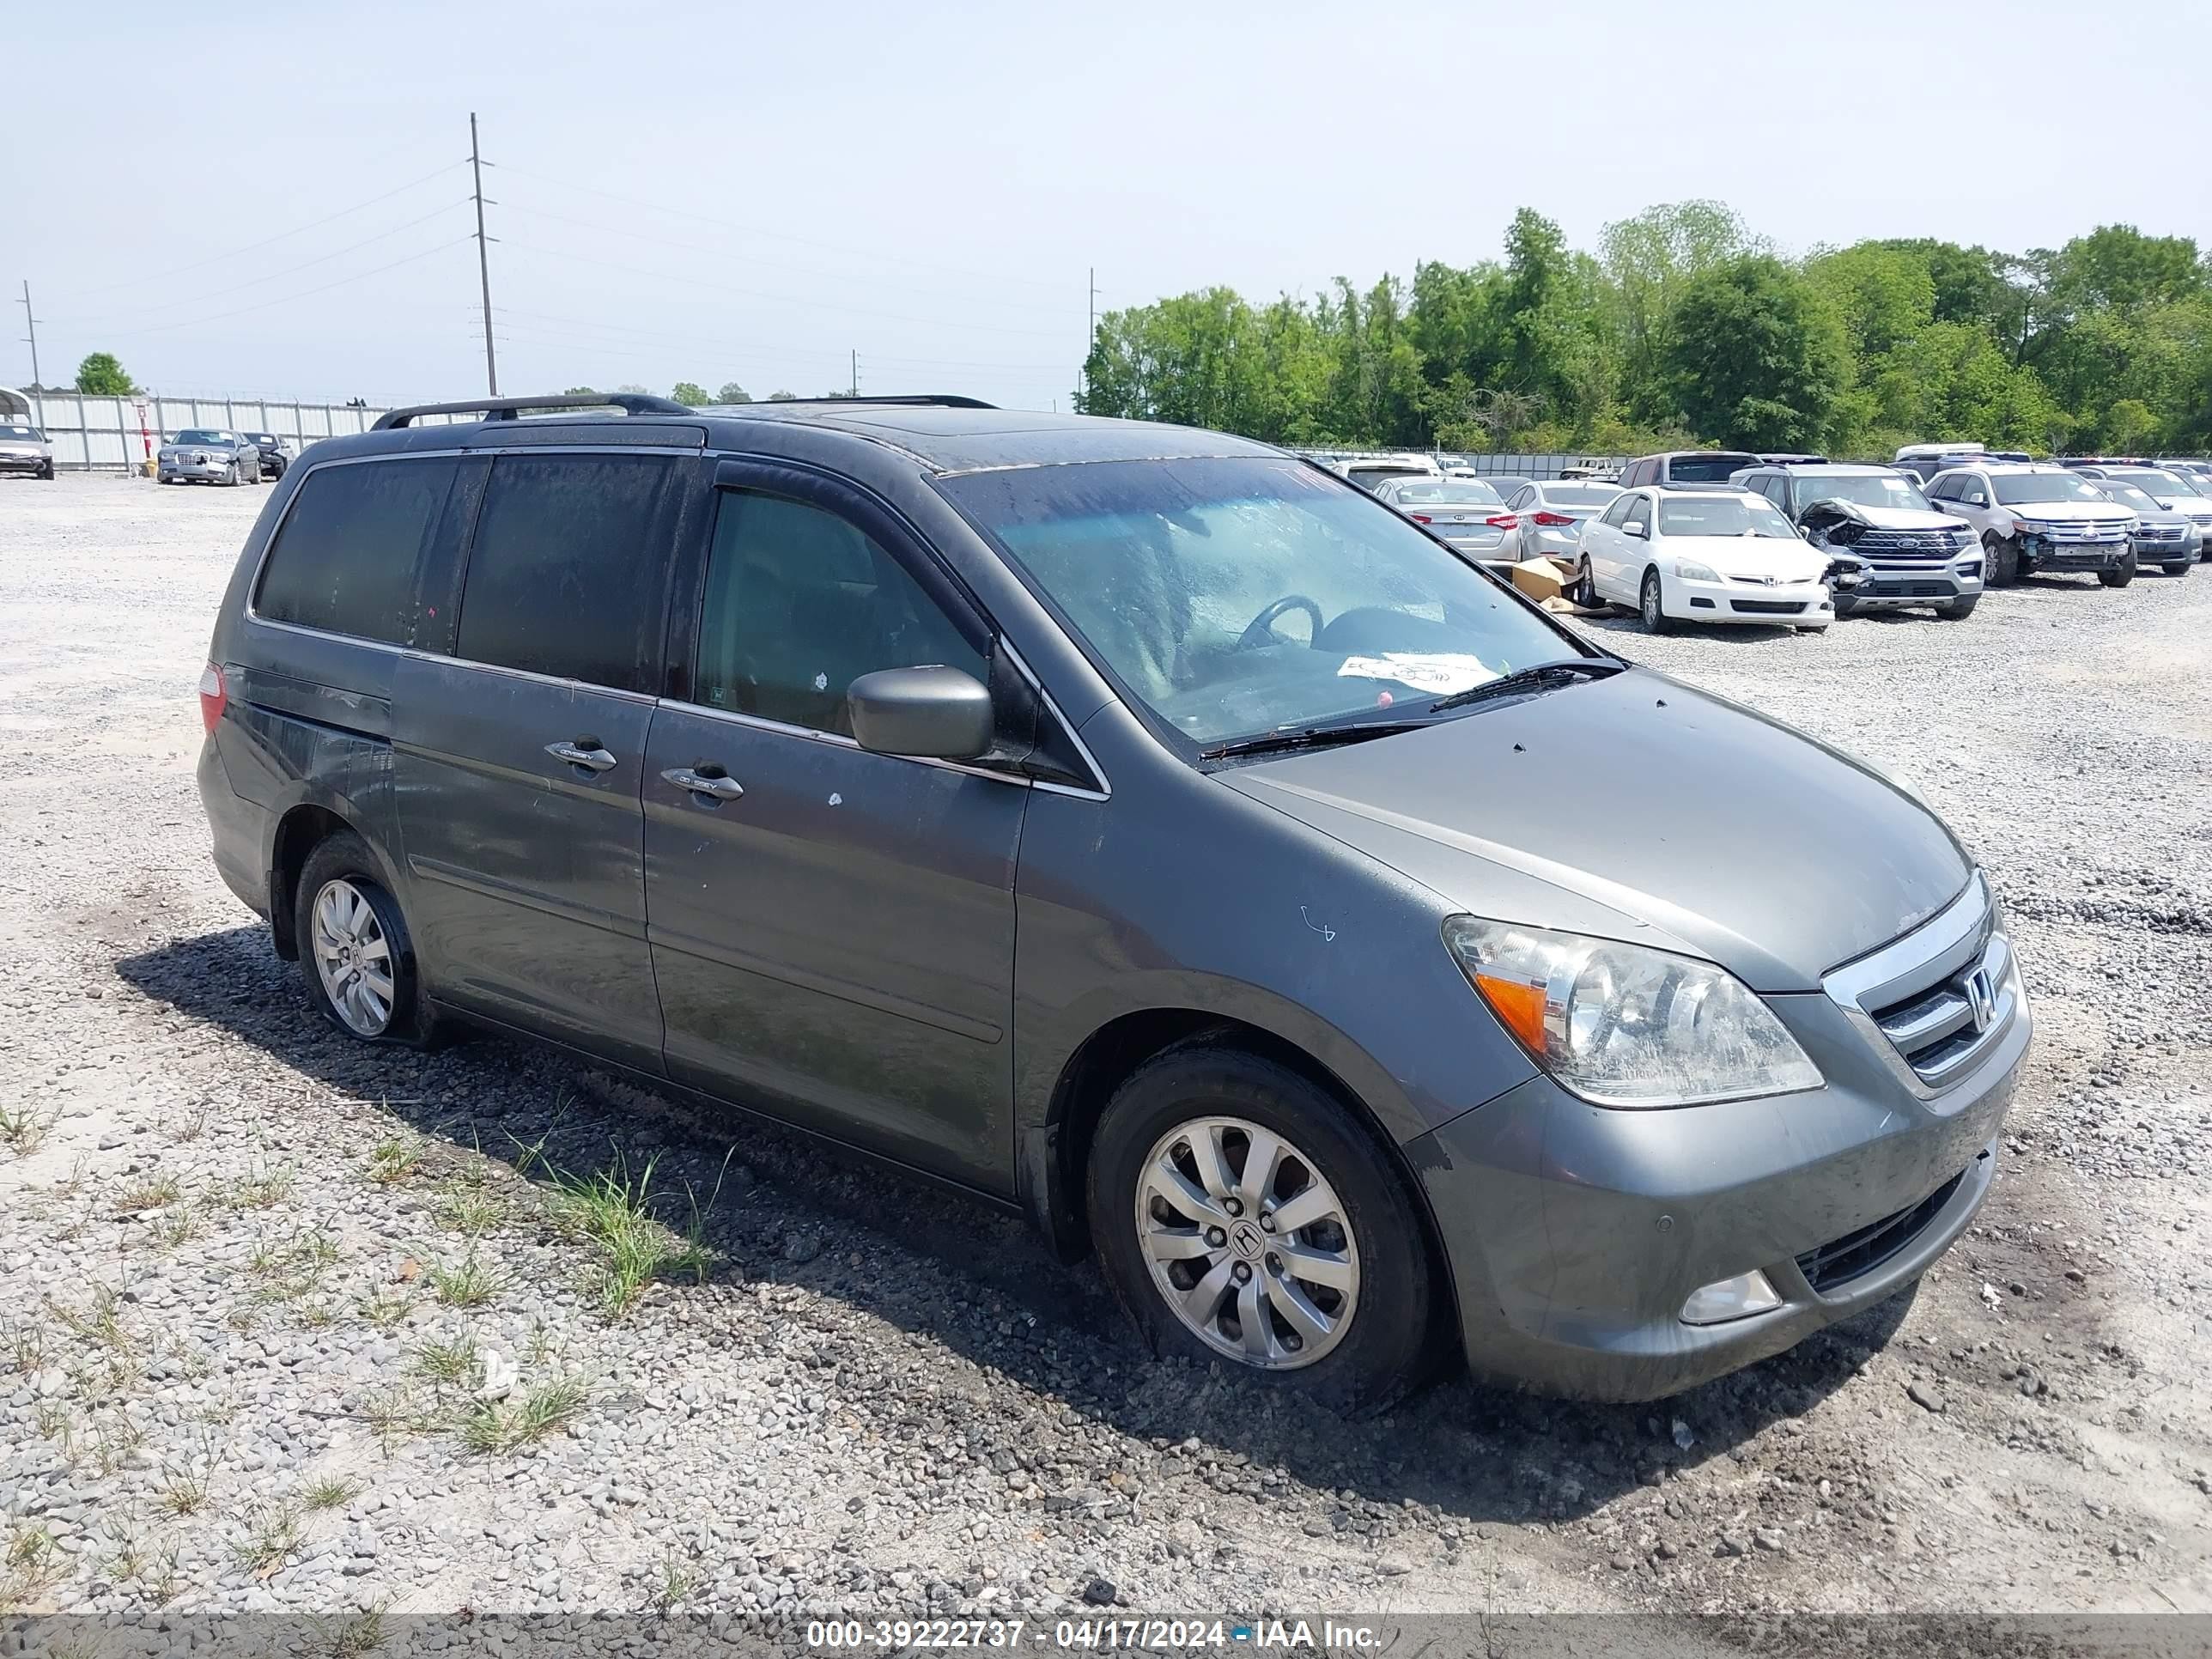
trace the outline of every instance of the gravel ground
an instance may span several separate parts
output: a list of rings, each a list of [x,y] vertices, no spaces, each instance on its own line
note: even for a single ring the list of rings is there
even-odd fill
[[[1918,1290],[1751,1370],[1651,1407],[1593,1407],[1504,1396],[1448,1380],[1382,1419],[1352,1424],[1255,1395],[1212,1371],[1151,1364],[1123,1332],[1093,1271],[1058,1267],[1017,1224],[759,1130],[718,1127],[561,1058],[485,1038],[426,1056],[352,1046],[307,1015],[292,973],[215,877],[191,772],[200,737],[192,687],[232,557],[265,494],[76,477],[0,488],[0,725],[6,732],[0,1116],[0,1607],[88,1612],[627,1610],[2212,1610],[2212,1385],[2205,1373],[2212,1103],[2212,569],[2109,592],[2079,577],[1990,595],[1971,621],[1850,620],[1826,635],[1617,636],[1632,654],[1809,728],[1913,778],[1991,868],[2014,920],[2041,1028],[1984,1220]]]

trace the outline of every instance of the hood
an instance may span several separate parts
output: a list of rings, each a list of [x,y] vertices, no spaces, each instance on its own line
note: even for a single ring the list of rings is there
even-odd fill
[[[1712,958],[1763,993],[1815,989],[1826,971],[1887,942],[1926,920],[1964,890],[1972,864],[1935,814],[1867,765],[1750,710],[1642,669],[1469,713],[1420,731],[1222,771],[1218,780],[1364,853],[1480,916],[1605,936]]]
[[[1820,532],[1848,544],[1850,526],[1907,532],[1943,532],[1960,526],[1960,521],[1939,511],[1871,506],[1835,498],[1812,501],[1801,512],[1800,521],[1808,532]]]
[[[1996,510],[2022,520],[2045,522],[2108,521],[2117,519],[2131,519],[2136,516],[2134,509],[2107,499],[2096,501],[2067,501],[2001,504]]]
[[[1707,564],[1722,575],[1755,578],[1771,576],[1794,580],[1816,580],[1826,567],[1826,556],[1814,553],[1804,542],[1794,537],[1730,536],[1668,536],[1663,543],[1665,555],[1676,558],[1690,558]]]

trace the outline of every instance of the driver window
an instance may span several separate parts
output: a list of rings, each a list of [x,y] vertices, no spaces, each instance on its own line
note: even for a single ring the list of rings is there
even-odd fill
[[[878,669],[931,665],[955,665],[988,684],[989,671],[981,656],[893,556],[854,525],[816,506],[749,490],[721,492],[701,617],[695,694],[699,703],[823,732],[851,735],[847,690],[853,679]]]

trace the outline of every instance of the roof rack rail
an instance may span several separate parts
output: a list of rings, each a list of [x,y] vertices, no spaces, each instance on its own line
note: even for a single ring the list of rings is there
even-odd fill
[[[487,398],[407,406],[389,410],[374,422],[372,431],[406,428],[420,416],[481,412],[486,420],[516,420],[525,410],[617,408],[629,416],[693,413],[690,407],[667,398],[635,393],[588,394]]]
[[[757,399],[754,403],[763,405],[796,404],[811,405],[856,403],[863,404],[995,410],[998,406],[972,397],[953,394],[861,395],[857,397],[848,395]]]

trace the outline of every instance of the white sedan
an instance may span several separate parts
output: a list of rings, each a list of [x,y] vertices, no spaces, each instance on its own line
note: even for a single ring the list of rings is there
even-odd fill
[[[1732,486],[1703,489],[1644,488],[1626,491],[1583,531],[1575,597],[1583,605],[1622,604],[1637,608],[1647,629],[1663,632],[1679,622],[1753,624],[1824,630],[1834,618],[1832,596],[1824,579],[1828,561],[1808,548],[1790,521],[1763,496]]]

